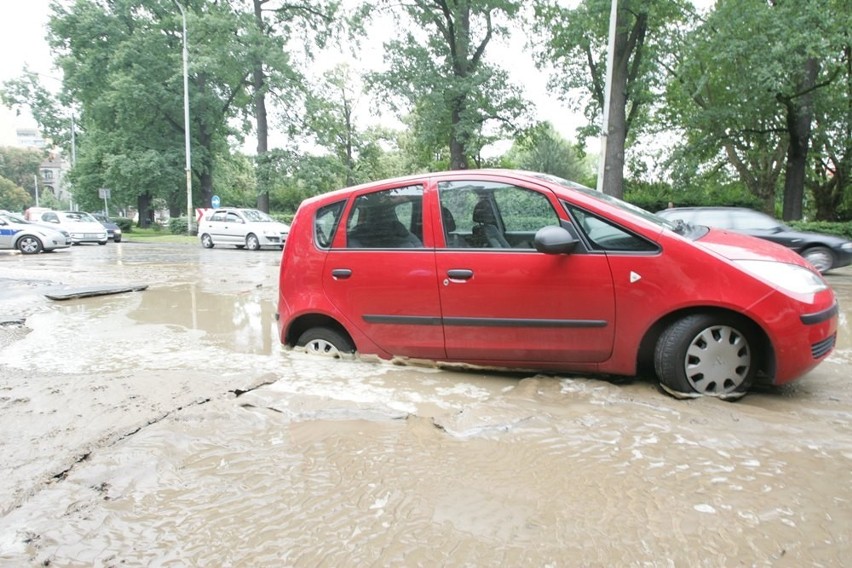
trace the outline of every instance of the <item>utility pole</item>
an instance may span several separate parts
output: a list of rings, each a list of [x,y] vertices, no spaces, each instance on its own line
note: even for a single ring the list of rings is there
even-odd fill
[[[615,39],[617,28],[617,0],[612,0],[609,27],[605,89],[602,113],[602,123],[601,146],[599,161],[597,184],[597,190],[603,193],[603,186],[608,148],[609,120],[609,110],[611,98],[612,80],[614,61]]]
[[[186,184],[187,208],[187,228],[189,236],[193,234],[192,227],[193,222],[191,164],[190,143],[190,122],[188,88],[188,57],[186,16],[185,11],[181,4],[174,0],[175,4],[181,12],[183,32],[182,39],[183,79],[184,101],[185,146],[185,162]]]

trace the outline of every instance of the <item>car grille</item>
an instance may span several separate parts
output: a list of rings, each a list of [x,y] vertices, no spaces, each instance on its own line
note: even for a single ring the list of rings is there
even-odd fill
[[[820,358],[822,357],[831,351],[834,347],[836,339],[836,334],[833,334],[826,339],[811,345],[812,356],[816,359]]]

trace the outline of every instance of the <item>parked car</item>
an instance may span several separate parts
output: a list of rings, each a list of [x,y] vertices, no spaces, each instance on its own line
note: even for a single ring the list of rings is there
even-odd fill
[[[669,220],[680,219],[685,222],[695,225],[705,225],[740,232],[774,242],[792,249],[803,257],[822,273],[834,269],[852,264],[852,241],[834,235],[797,231],[764,213],[746,208],[732,207],[674,207],[656,213]]]
[[[273,247],[282,248],[287,238],[290,228],[287,224],[277,221],[265,213],[257,209],[235,208],[220,208],[207,212],[199,224],[198,232],[202,246],[206,248],[212,248],[216,245],[230,245],[251,250],[257,250],[263,247]]]
[[[779,245],[733,232],[676,224],[607,195],[549,175],[503,170],[471,170],[419,175],[361,185],[306,199],[298,209],[281,259],[277,319],[282,344],[334,356],[355,352],[387,358],[420,358],[446,363],[630,376],[653,369],[665,390],[679,396],[740,397],[755,379],[780,385],[801,377],[827,357],[835,345],[839,311],[833,290],[802,257]]]
[[[100,245],[106,245],[108,240],[106,229],[88,213],[76,211],[56,211],[51,210],[40,212],[37,216],[38,223],[47,224],[53,224],[68,232],[74,245],[85,243],[96,243]]]
[[[98,221],[106,229],[107,233],[108,239],[116,243],[122,242],[122,230],[117,224],[104,214],[98,213],[90,213],[90,215]]]
[[[0,211],[0,249],[16,249],[25,254],[36,254],[43,251],[47,252],[70,247],[72,243],[70,235],[65,231],[32,223],[19,216],[6,211]]]

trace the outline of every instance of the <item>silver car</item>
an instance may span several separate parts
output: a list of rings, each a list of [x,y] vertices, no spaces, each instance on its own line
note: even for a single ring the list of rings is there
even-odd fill
[[[71,246],[72,241],[69,233],[63,230],[45,226],[30,222],[14,214],[4,211],[0,211],[0,249],[16,249],[25,254],[36,254],[43,251],[47,252]]]
[[[220,208],[207,213],[199,224],[198,232],[202,246],[209,249],[217,245],[230,245],[251,250],[257,250],[262,247],[273,247],[282,248],[289,233],[289,226],[274,219],[265,213],[256,209],[234,208]]]

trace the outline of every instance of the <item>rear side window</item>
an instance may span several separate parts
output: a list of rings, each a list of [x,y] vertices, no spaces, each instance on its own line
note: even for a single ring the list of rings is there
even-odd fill
[[[321,248],[329,248],[333,240],[344,207],[345,201],[338,201],[318,209],[314,221],[314,236],[316,244]]]
[[[358,196],[353,205],[346,225],[347,247],[353,249],[376,248],[422,248],[422,210],[423,188],[418,185],[380,191]]]

